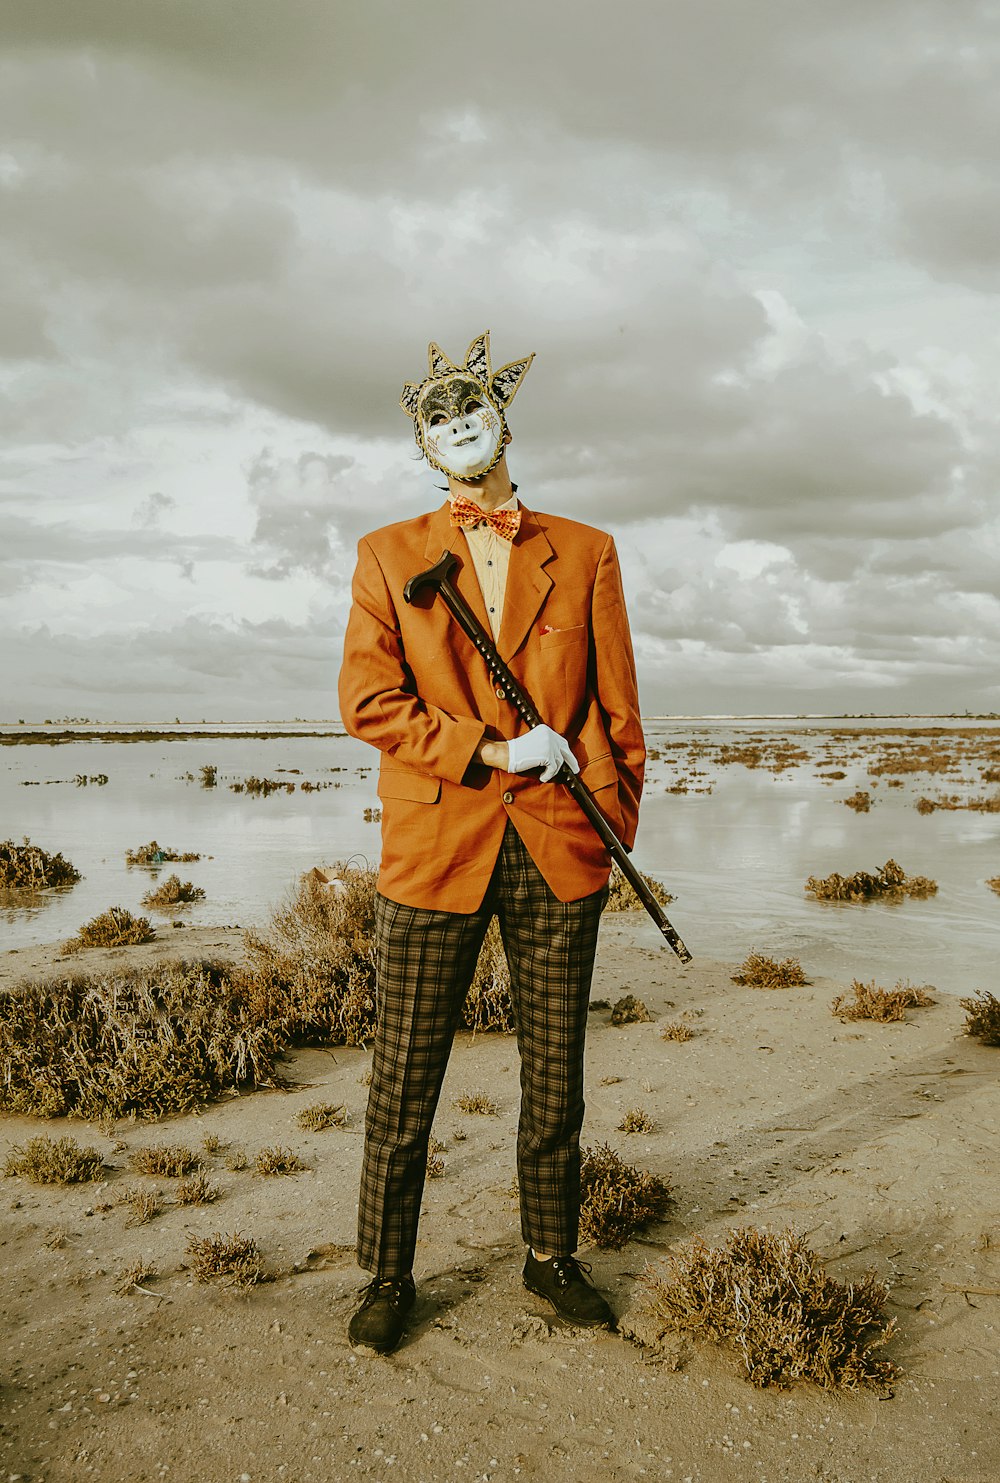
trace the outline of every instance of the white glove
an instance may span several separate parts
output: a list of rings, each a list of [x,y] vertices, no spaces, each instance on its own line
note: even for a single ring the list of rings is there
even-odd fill
[[[508,742],[508,761],[507,772],[522,773],[541,766],[540,781],[547,782],[554,780],[564,763],[574,773],[579,773],[580,767],[565,739],[546,725],[540,724],[525,734]]]

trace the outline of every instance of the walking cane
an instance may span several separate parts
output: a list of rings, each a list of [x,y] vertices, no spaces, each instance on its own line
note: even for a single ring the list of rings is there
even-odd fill
[[[529,728],[544,724],[536,708],[502,659],[473,612],[450,582],[449,576],[459,559],[447,549],[432,567],[408,580],[403,591],[404,600],[410,604],[426,587],[440,595],[459,625],[484,659],[490,673],[498,682],[498,694],[506,694]],[[691,954],[669,921],[646,882],[632,863],[627,852],[605,819],[587,785],[564,763],[554,779],[570,791],[667,942],[683,963],[691,961]]]

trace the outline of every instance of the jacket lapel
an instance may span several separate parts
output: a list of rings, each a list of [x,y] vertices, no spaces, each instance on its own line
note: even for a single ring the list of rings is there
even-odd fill
[[[552,579],[542,568],[554,554],[546,535],[532,514],[521,504],[521,525],[513,543],[504,598],[503,616],[497,647],[502,659],[508,663],[524,640],[553,584]],[[478,587],[473,570],[472,578]]]
[[[452,527],[450,519],[450,502],[446,503],[432,515],[425,552],[429,565],[433,565],[442,555],[445,550],[451,550],[458,558],[459,564],[451,578],[452,584],[475,614],[488,637],[492,634],[482,593],[468,546],[460,527]]]

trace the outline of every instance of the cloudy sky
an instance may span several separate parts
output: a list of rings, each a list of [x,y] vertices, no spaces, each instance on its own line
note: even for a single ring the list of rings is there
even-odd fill
[[[402,381],[421,377],[429,338],[457,356],[479,330],[491,329],[495,364],[538,352],[511,412],[510,468],[526,504],[612,529],[622,555],[646,714],[1000,711],[1000,314],[1000,7],[989,0],[630,0],[477,7],[437,0],[5,0],[0,100],[0,719],[331,718],[357,536],[441,502],[397,402]]]

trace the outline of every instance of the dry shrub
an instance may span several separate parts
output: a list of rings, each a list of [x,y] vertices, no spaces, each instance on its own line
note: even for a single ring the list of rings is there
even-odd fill
[[[315,1132],[325,1130],[331,1127],[344,1128],[349,1120],[346,1106],[342,1104],[317,1103],[299,1111],[296,1120],[298,1126],[305,1131]]]
[[[629,1109],[618,1126],[618,1130],[629,1134],[648,1133],[655,1132],[656,1124],[652,1117],[640,1108]]]
[[[985,1045],[1000,1045],[1000,999],[987,990],[976,990],[974,997],[959,1000],[961,1008],[966,1011],[966,1022],[964,1028],[964,1033],[978,1039]]]
[[[282,1038],[277,1027],[256,1017],[242,984],[233,981],[230,966],[201,960],[71,975],[57,982],[25,981],[0,999],[0,1111],[50,1117],[72,1115],[94,1120],[115,1119],[131,1113],[149,1118],[186,1111],[247,1082],[271,1084]]]
[[[173,874],[157,888],[147,893],[141,898],[143,905],[156,909],[169,909],[175,906],[204,899],[205,895],[204,889],[197,887],[190,881],[182,883],[178,875]]]
[[[258,1174],[268,1176],[287,1175],[304,1171],[308,1168],[292,1150],[279,1146],[262,1148],[254,1158],[254,1169]]]
[[[245,792],[250,795],[266,797],[275,792],[283,791],[291,795],[295,790],[295,783],[286,781],[251,776],[241,781],[237,781],[230,784],[230,790],[238,793]]]
[[[799,960],[792,957],[779,961],[752,950],[731,977],[731,981],[740,985],[762,988],[780,988],[805,985],[807,980]]]
[[[211,1184],[204,1173],[199,1173],[181,1180],[176,1188],[176,1198],[178,1206],[197,1205],[202,1205],[213,1202],[219,1197],[219,1189]]]
[[[205,1238],[191,1238],[186,1249],[191,1259],[197,1281],[207,1282],[221,1277],[227,1287],[246,1288],[268,1280],[260,1254],[253,1239],[237,1233],[227,1235],[217,1233]]]
[[[441,1156],[446,1150],[446,1145],[433,1136],[429,1138],[426,1165],[426,1178],[433,1179],[444,1177],[446,1170],[445,1161]]]
[[[211,1156],[219,1153],[223,1146],[222,1142],[217,1134],[208,1134],[203,1137],[201,1146],[203,1150],[207,1155]]]
[[[904,870],[891,858],[873,874],[861,871],[847,878],[835,873],[825,878],[809,877],[804,889],[818,899],[849,901],[867,900],[880,897],[899,898],[905,895],[923,897],[937,893],[937,883],[925,877],[907,877]]]
[[[616,1250],[624,1247],[635,1233],[665,1216],[670,1203],[670,1187],[659,1177],[626,1164],[607,1144],[582,1150],[581,1172],[580,1238],[582,1242]]]
[[[137,865],[145,867],[155,867],[167,862],[186,863],[201,860],[201,854],[194,852],[179,852],[169,848],[160,847],[154,839],[147,844],[125,852],[127,865]]]
[[[875,1353],[895,1334],[895,1321],[883,1317],[889,1287],[870,1273],[846,1287],[828,1275],[817,1257],[793,1231],[775,1234],[748,1227],[732,1231],[723,1248],[711,1248],[699,1236],[668,1255],[662,1275],[653,1270],[647,1277],[650,1309],[671,1328],[722,1342],[731,1341],[739,1351],[748,1378],[757,1386],[786,1385],[797,1380],[811,1381],[825,1389],[871,1389],[886,1396],[898,1369]]]
[[[642,903],[633,888],[617,865],[613,865],[609,883],[609,895],[604,910],[608,912],[633,911],[643,909]],[[664,906],[673,902],[674,898],[659,881],[644,872],[640,872],[641,877],[657,901]]]
[[[333,887],[314,872],[303,877],[289,900],[275,911],[264,934],[252,929],[245,934],[247,988],[259,1015],[280,1023],[289,1039],[364,1045],[374,1037],[377,1015],[375,976],[375,910],[377,871],[371,866],[332,865]],[[513,1013],[509,995],[509,973],[496,919],[488,928],[474,978],[463,1009],[463,1023],[474,1031],[513,1031]]]
[[[160,1213],[163,1207],[158,1192],[126,1187],[117,1192],[116,1203],[127,1208],[128,1214],[125,1222],[127,1226],[134,1227],[147,1223]]]
[[[498,920],[495,916],[490,922],[479,957],[474,978],[463,1007],[462,1018],[464,1025],[475,1033],[482,1031],[497,1031],[503,1033],[512,1033],[514,1029],[513,1007],[511,1002],[509,969],[500,933]]]
[[[155,933],[148,919],[144,917],[134,917],[125,907],[117,906],[108,909],[80,927],[76,937],[63,942],[61,951],[65,956],[89,947],[109,947],[134,945],[153,940]]]
[[[82,1148],[73,1138],[67,1136],[55,1141],[43,1135],[29,1140],[25,1147],[15,1146],[7,1156],[4,1169],[5,1176],[22,1176],[37,1184],[68,1184],[99,1180],[105,1170],[101,1152],[93,1147]]]
[[[194,1151],[182,1145],[170,1145],[162,1144],[136,1150],[129,1155],[128,1163],[130,1168],[136,1172],[161,1177],[180,1178],[200,1168],[200,1159]]]
[[[458,1096],[453,1102],[453,1106],[466,1113],[488,1116],[498,1116],[500,1112],[499,1103],[485,1092],[479,1091],[474,1093],[465,1093]]]
[[[40,890],[46,888],[73,884],[81,878],[81,873],[59,853],[52,854],[31,843],[29,837],[25,836],[20,846],[10,839],[0,843],[0,888]]]
[[[936,1003],[924,987],[916,987],[901,981],[891,990],[878,987],[875,982],[865,983],[855,979],[852,983],[853,999],[847,994],[838,996],[831,1002],[831,1012],[845,1022],[866,1019],[880,1022],[903,1021],[906,1017],[906,1009],[913,1007],[926,1007]]]
[[[665,1025],[659,1034],[663,1040],[684,1043],[694,1038],[694,1032],[691,1027],[682,1021],[673,1021]]]
[[[873,801],[871,795],[868,791],[859,789],[851,796],[843,800],[844,804],[858,812],[866,812],[870,811]]]
[[[376,870],[366,867],[340,867],[342,889],[332,889],[310,874],[300,880],[293,894],[272,913],[270,923],[263,933],[251,928],[244,936],[247,964],[241,975],[254,1019],[276,1025],[286,1040],[362,1044],[373,1037],[377,1018],[375,988],[374,929]]]
[[[986,879],[986,885],[992,890],[998,894],[1000,894],[1000,876],[997,877]]]
[[[649,1022],[651,1018],[645,1003],[632,994],[621,997],[611,1008],[611,1025],[620,1026],[631,1023],[640,1023]]]
[[[241,1149],[237,1149],[230,1152],[227,1156],[225,1162],[226,1168],[231,1172],[241,1172],[248,1168],[249,1161],[245,1151]]]
[[[118,1274],[113,1290],[117,1296],[127,1296],[138,1289],[147,1281],[157,1273],[155,1267],[150,1263],[137,1260],[126,1267]]]

